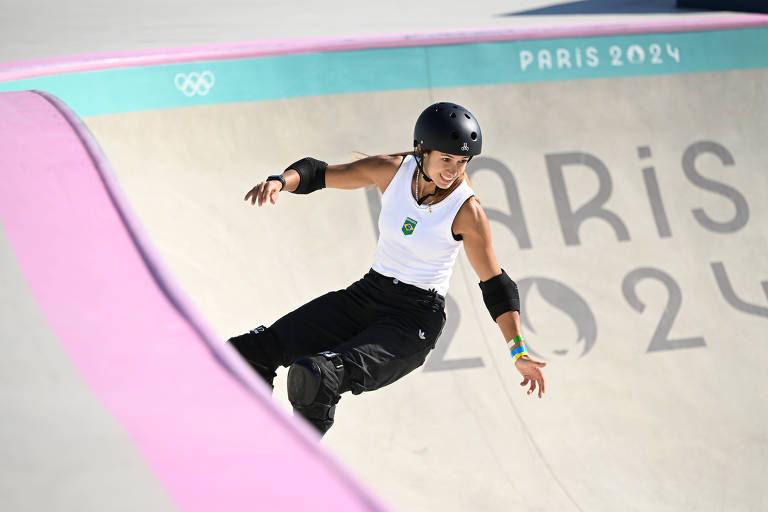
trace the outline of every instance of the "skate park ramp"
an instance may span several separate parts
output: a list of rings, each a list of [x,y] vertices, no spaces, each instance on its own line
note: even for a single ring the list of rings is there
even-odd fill
[[[348,473],[319,449],[313,433],[273,412],[269,396],[236,356],[216,346],[213,336],[173,286],[135,221],[100,152],[75,114],[46,93],[25,92],[0,93],[0,163],[4,183],[0,197],[2,279],[2,384],[2,467],[0,471],[0,499],[5,510],[252,510],[254,502],[271,510],[314,508],[315,495],[333,489],[326,509],[383,510]]]
[[[546,361],[547,394],[540,400],[526,395],[501,335],[484,308],[476,277],[462,253],[457,261],[448,297],[448,325],[423,367],[384,389],[340,399],[333,429],[318,443],[394,510],[539,510],[764,510],[768,505],[763,476],[768,469],[766,365],[768,361],[768,151],[764,142],[768,123],[768,22],[762,16],[739,25],[565,33],[525,38],[518,32],[438,40],[373,41],[260,55],[43,75],[0,83],[3,91],[42,89],[60,98],[80,116],[110,163],[128,204],[187,299],[210,326],[212,343],[224,353],[225,339],[276,319],[316,296],[358,280],[370,266],[376,243],[377,191],[324,190],[307,196],[281,195],[274,206],[255,208],[241,199],[255,183],[304,155],[338,163],[354,159],[356,151],[372,154],[408,151],[415,117],[433,101],[454,101],[472,110],[483,126],[483,155],[472,161],[467,174],[489,217],[499,262],[520,286],[522,326],[532,355]],[[215,374],[240,376],[204,387],[213,408],[218,395],[229,416],[216,416],[216,428],[246,414],[248,422],[282,421],[310,437],[300,419],[292,420],[281,368],[272,402],[275,414],[259,399],[267,392],[232,360],[234,372],[186,369],[182,359],[174,367],[173,379],[142,379],[145,393],[165,395],[164,419],[176,417],[174,394],[196,379]],[[19,281],[4,300],[15,303],[25,288],[22,272],[5,270],[28,260],[13,243],[5,212],[4,273]],[[40,439],[17,411],[10,427],[21,431],[16,457],[31,469],[50,464],[41,456],[32,459],[23,447]],[[54,196],[76,209],[82,196],[57,192],[54,179],[15,208],[41,209]],[[46,299],[45,289],[12,313],[35,327],[4,336],[54,337],[23,313]],[[131,497],[161,502],[167,495],[137,474]],[[271,438],[262,441],[292,461],[291,445]],[[21,351],[14,372],[41,364],[31,354]],[[274,475],[274,467],[260,464],[251,481]],[[341,487],[320,492],[317,503],[350,490]],[[42,406],[27,414],[43,416],[55,405],[33,396]],[[227,402],[237,383],[251,399]],[[229,446],[242,464],[258,454]],[[77,334],[82,315],[74,306],[76,320],[62,319]],[[126,441],[101,437],[109,447]],[[197,342],[191,350],[212,350]]]

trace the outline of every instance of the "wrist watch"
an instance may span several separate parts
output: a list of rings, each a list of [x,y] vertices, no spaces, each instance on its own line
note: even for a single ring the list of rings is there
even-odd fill
[[[265,180],[267,181],[278,180],[282,183],[281,190],[282,191],[286,185],[286,181],[282,175],[271,175]]]

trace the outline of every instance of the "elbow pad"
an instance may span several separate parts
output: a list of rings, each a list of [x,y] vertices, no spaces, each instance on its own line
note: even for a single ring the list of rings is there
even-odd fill
[[[484,302],[494,322],[502,314],[509,311],[520,311],[520,304],[517,284],[502,269],[502,273],[486,281],[479,282],[483,297]]]
[[[306,157],[286,167],[286,170],[293,169],[297,171],[300,177],[299,185],[293,193],[300,194],[307,194],[325,188],[325,172],[327,167],[327,163],[310,157]]]

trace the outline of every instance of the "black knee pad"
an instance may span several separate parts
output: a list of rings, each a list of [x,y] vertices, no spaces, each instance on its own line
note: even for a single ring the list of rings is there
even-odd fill
[[[343,362],[338,354],[331,352],[324,352],[316,355],[299,358],[291,365],[288,375],[288,397],[294,409],[318,429],[323,435],[333,423],[334,419],[335,406],[340,399],[340,391],[344,375]]]
[[[322,379],[322,371],[316,361],[306,356],[295,361],[290,367],[287,380],[289,401],[296,407],[302,407],[310,405],[314,402],[319,390]]]
[[[275,371],[279,365],[273,361],[265,345],[272,341],[273,334],[263,326],[260,326],[245,334],[231,338],[228,341],[241,355],[248,363],[262,378],[270,387],[274,387],[273,381],[276,375]]]

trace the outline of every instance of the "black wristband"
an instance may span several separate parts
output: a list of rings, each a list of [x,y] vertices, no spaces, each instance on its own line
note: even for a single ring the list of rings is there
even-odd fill
[[[279,180],[282,184],[281,189],[281,191],[285,188],[286,184],[286,182],[283,176],[281,175],[270,175],[266,180],[267,182],[275,180]]]
[[[301,194],[307,194],[325,188],[325,172],[327,167],[327,163],[310,157],[306,157],[288,166],[285,171],[292,169],[296,170],[300,177],[300,181],[294,193]]]

